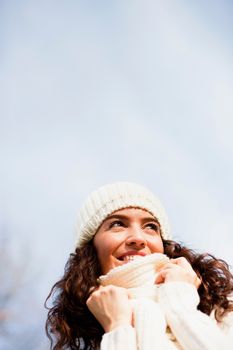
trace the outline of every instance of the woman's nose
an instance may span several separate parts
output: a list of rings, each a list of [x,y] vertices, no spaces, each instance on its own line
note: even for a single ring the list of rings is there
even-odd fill
[[[146,245],[146,240],[144,236],[144,233],[139,229],[132,229],[128,234],[128,236],[125,241],[126,245],[133,247],[138,248],[140,249],[145,247]]]

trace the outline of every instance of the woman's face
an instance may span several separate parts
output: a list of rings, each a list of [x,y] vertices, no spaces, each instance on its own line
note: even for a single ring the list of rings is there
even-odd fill
[[[162,239],[160,233],[160,227],[158,222],[151,214],[144,210],[136,208],[126,208],[114,212],[107,217],[98,230],[94,238],[94,245],[97,251],[98,259],[100,263],[102,274],[105,274],[113,268],[124,264],[139,257],[157,252],[162,254],[164,251]]]

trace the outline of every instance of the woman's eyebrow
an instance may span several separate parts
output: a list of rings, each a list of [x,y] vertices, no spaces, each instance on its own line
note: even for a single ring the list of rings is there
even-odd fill
[[[127,215],[119,214],[113,214],[109,216],[103,221],[106,222],[109,220],[114,219],[123,219],[121,220],[126,219],[127,221],[128,217]],[[150,216],[146,217],[145,216],[142,220],[142,222],[154,221],[155,222],[159,225],[159,221],[154,217]]]
[[[144,223],[149,222],[154,222],[158,225],[160,226],[160,224],[158,220],[154,217],[146,217],[142,219],[143,224]]]
[[[105,222],[112,219],[127,219],[127,216],[126,215],[118,214],[114,214],[109,216],[103,221]]]

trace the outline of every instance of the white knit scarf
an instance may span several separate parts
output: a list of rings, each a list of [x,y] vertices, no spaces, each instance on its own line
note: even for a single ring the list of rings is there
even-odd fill
[[[164,254],[156,253],[143,257],[137,258],[133,261],[113,269],[105,275],[99,277],[99,281],[102,286],[113,285],[129,289],[134,312],[133,311],[134,326],[136,330],[137,342],[137,346],[138,350],[150,350],[155,347],[158,350],[173,350],[177,348],[171,340],[170,340],[166,331],[167,326],[164,314],[158,302],[157,293],[159,287],[154,284],[158,269],[167,264],[169,260]]]

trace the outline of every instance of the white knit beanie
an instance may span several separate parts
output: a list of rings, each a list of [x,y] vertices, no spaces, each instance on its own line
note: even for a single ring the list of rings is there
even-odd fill
[[[161,234],[164,239],[171,239],[168,220],[164,209],[158,198],[145,188],[137,184],[126,182],[117,182],[117,183],[106,185],[99,188],[90,194],[80,211],[76,228],[76,247],[81,247],[87,242],[91,240],[104,220],[112,213],[118,210],[131,207],[136,208],[140,208],[146,210],[154,216],[159,221],[161,229]]]

